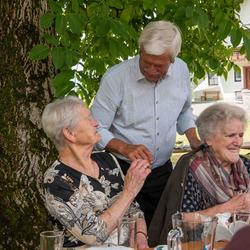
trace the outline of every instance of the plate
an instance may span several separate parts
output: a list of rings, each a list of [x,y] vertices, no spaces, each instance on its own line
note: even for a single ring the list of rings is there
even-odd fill
[[[85,249],[92,250],[101,250],[103,249],[108,250],[106,249],[111,250],[133,250],[133,248],[122,246],[97,246],[93,247],[89,247]]]
[[[159,245],[155,247],[154,250],[168,250],[168,246],[166,245]]]

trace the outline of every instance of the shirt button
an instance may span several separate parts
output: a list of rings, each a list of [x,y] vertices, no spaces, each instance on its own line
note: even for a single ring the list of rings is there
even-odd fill
[[[159,151],[159,147],[155,150]]]
[[[157,132],[157,135],[159,135],[159,132]]]
[[[159,120],[159,117],[155,118],[158,120]]]
[[[158,104],[158,101],[156,101],[156,104]]]

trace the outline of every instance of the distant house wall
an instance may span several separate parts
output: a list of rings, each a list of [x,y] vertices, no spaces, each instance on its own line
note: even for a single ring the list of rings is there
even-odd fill
[[[234,69],[229,70],[227,80],[222,76],[218,76],[218,88],[219,89],[215,90],[220,92],[219,98],[224,100],[233,99],[237,100],[237,96],[241,95],[241,90],[245,88],[246,83],[246,79],[244,69],[244,67],[249,67],[250,63],[245,56],[240,54],[236,52],[232,57],[232,61],[240,67],[241,73],[240,75],[235,73]],[[204,96],[207,92],[211,91],[208,81],[208,77],[206,77],[205,80],[200,83],[196,90],[194,88],[193,96],[195,101],[204,101]],[[245,0],[243,4],[241,5],[240,18],[243,24],[248,26],[250,29],[250,0]],[[197,89],[201,89],[198,92]],[[230,39],[227,41],[230,42]],[[241,75],[241,78],[238,77]]]

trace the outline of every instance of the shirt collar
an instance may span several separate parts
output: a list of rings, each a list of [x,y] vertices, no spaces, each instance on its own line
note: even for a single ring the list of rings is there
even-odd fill
[[[138,55],[136,56],[135,57],[135,64],[134,66],[136,74],[136,80],[139,81],[146,78],[145,77],[142,73],[141,73],[139,65],[139,60],[140,56]],[[164,78],[162,79],[164,79],[169,76],[171,76],[172,72],[172,65],[171,63],[166,74]]]

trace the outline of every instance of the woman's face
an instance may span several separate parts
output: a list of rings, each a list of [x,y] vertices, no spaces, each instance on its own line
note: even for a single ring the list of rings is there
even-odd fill
[[[79,111],[79,116],[80,118],[78,122],[76,127],[73,129],[73,133],[74,133],[76,139],[75,143],[83,145],[93,145],[99,141],[100,141],[101,137],[99,133],[97,131],[98,124],[94,118],[92,116],[90,112],[87,108],[80,108]]]
[[[237,162],[239,158],[240,147],[242,146],[243,140],[244,130],[244,126],[242,122],[240,120],[236,119],[232,119],[224,124],[224,123],[219,124],[216,130],[216,131],[215,135],[209,137],[206,141],[207,144],[212,147],[213,151],[214,149],[216,159],[226,167],[230,166],[233,163]]]

